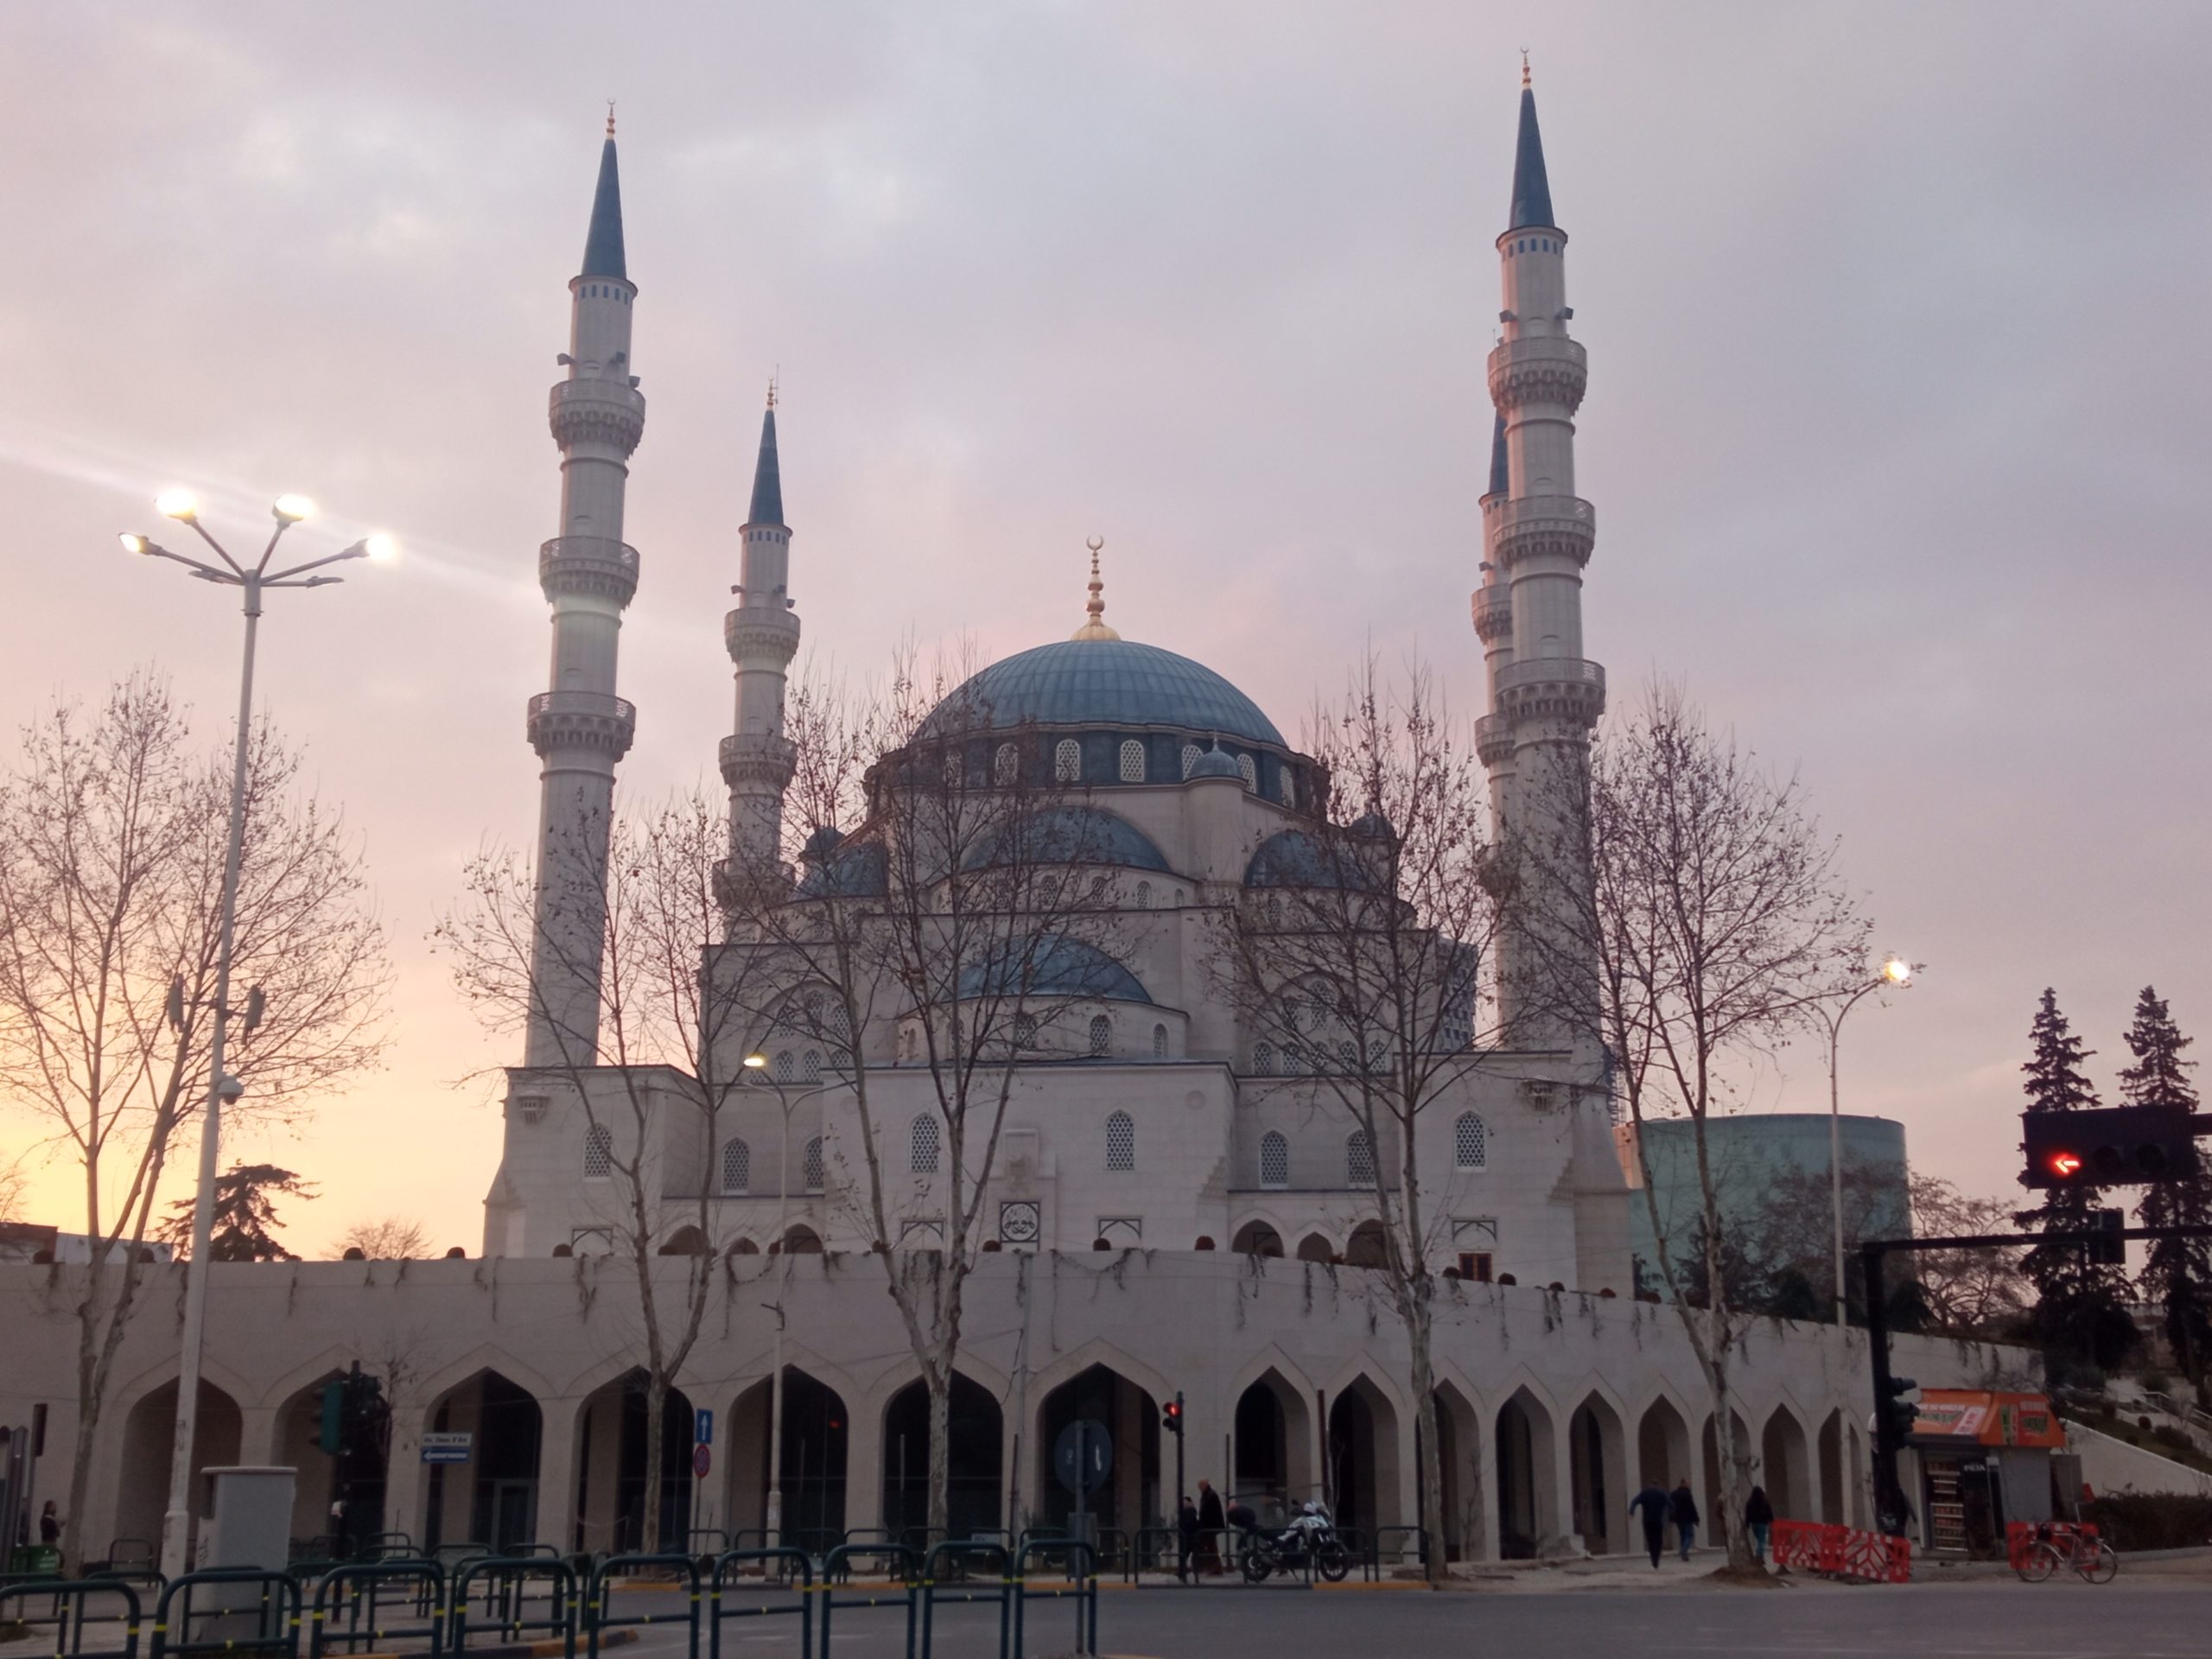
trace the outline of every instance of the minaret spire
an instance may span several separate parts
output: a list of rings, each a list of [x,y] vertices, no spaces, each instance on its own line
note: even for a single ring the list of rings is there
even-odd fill
[[[1552,226],[1554,221],[1540,130],[1525,50],[1509,229]]]
[[[548,690],[530,700],[526,730],[542,764],[541,817],[537,861],[533,993],[524,1063],[531,1068],[597,1063],[606,863],[615,766],[634,736],[634,709],[615,694],[620,621],[638,583],[638,554],[622,541],[628,460],[641,439],[645,407],[629,360],[635,289],[624,262],[614,140],[604,141],[582,270],[570,283],[571,322],[566,378],[553,385],[549,420],[563,456],[560,528],[539,550],[537,574],[551,611],[552,647]]]
[[[787,670],[799,643],[800,624],[787,591],[791,530],[785,521],[777,434],[778,385],[769,379],[747,521],[741,529],[740,605],[725,616],[725,644],[735,667],[735,712],[733,733],[721,745],[720,768],[730,792],[730,858],[723,871],[725,897],[731,901],[780,877],[783,797],[795,770],[795,748],[785,735],[784,715]]]
[[[1122,637],[1103,621],[1104,606],[1103,596],[1103,584],[1100,570],[1100,554],[1104,544],[1103,538],[1094,536],[1086,543],[1090,554],[1090,575],[1086,608],[1087,621],[1070,637],[1075,640],[1117,640]]]

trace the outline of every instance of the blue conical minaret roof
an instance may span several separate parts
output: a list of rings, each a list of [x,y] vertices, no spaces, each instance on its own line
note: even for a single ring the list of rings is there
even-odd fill
[[[783,526],[784,523],[773,397],[772,391],[764,419],[748,515],[747,524]]]
[[[1509,230],[1538,227],[1554,227],[1555,224],[1533,92],[1524,81],[1521,101]]]
[[[611,131],[604,143],[581,275],[627,280],[615,139]]]

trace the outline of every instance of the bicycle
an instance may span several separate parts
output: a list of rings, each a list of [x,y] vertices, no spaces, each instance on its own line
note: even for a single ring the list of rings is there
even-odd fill
[[[2021,1580],[2036,1584],[2048,1580],[2063,1567],[2072,1570],[2087,1583],[2104,1584],[2115,1578],[2119,1566],[2115,1551],[2099,1537],[2069,1528],[2053,1529],[2039,1529],[2037,1541],[2029,1548],[2018,1570]]]

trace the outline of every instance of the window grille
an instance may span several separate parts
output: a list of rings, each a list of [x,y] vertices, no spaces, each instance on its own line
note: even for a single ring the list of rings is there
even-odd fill
[[[1094,1057],[1103,1057],[1109,1052],[1111,1042],[1111,1024],[1109,1017],[1103,1014],[1092,1017],[1089,1027],[1089,1052]]]
[[[1186,743],[1180,751],[1180,762],[1182,776],[1186,779],[1190,776],[1194,766],[1203,752],[1198,745]]]
[[[1135,907],[1139,910],[1148,910],[1151,906],[1151,890],[1148,881],[1140,881],[1136,886],[1135,898]]]
[[[939,1161],[939,1131],[936,1118],[927,1114],[921,1114],[913,1118],[910,1129],[910,1169],[912,1173],[933,1174],[938,1172]]]
[[[1145,755],[1142,742],[1130,738],[1121,744],[1119,753],[1119,774],[1121,781],[1127,783],[1140,783],[1145,780]]]
[[[1347,1185],[1357,1188],[1369,1188],[1376,1185],[1376,1162],[1371,1141],[1365,1130],[1356,1130],[1346,1140]]]
[[[593,1125],[587,1130],[582,1155],[582,1176],[588,1179],[602,1179],[610,1177],[612,1167],[612,1132],[606,1125]]]
[[[959,788],[963,781],[963,769],[962,758],[957,752],[950,752],[944,758],[944,777],[946,785],[954,788]]]
[[[1262,1187],[1279,1190],[1288,1186],[1289,1177],[1289,1148],[1287,1136],[1278,1131],[1269,1131],[1262,1137],[1260,1156],[1260,1176]]]
[[[1238,768],[1247,789],[1256,792],[1258,785],[1255,761],[1250,754],[1242,754],[1237,757]]]
[[[1009,741],[999,746],[995,754],[994,774],[995,782],[1001,786],[1011,785],[1018,779],[1020,772],[1020,756],[1018,747]]]
[[[1486,1127],[1482,1117],[1469,1111],[1457,1117],[1454,1129],[1455,1160],[1458,1167],[1465,1170],[1478,1170],[1486,1167]]]
[[[819,1051],[810,1049],[804,1053],[801,1064],[801,1080],[809,1083],[819,1083],[822,1074],[822,1058]]]
[[[1269,1077],[1275,1074],[1275,1052],[1272,1043],[1263,1040],[1255,1045],[1253,1052],[1253,1071],[1256,1076]]]
[[[774,1071],[776,1080],[780,1083],[793,1082],[795,1074],[794,1058],[791,1052],[786,1049],[779,1051],[774,1058]]]
[[[1016,1015],[1014,1022],[1014,1044],[1019,1048],[1035,1047],[1038,1030],[1038,1020],[1033,1014],[1022,1014]]]
[[[1081,776],[1081,751],[1079,743],[1074,739],[1064,739],[1058,743],[1055,749],[1054,772],[1055,780],[1063,783],[1078,782]]]
[[[1152,1045],[1153,1056],[1156,1058],[1166,1058],[1168,1054],[1168,1035],[1166,1027],[1162,1024],[1156,1024],[1153,1030]]]
[[[1116,1110],[1109,1115],[1106,1124],[1107,1169],[1113,1172],[1133,1172],[1135,1165],[1135,1128],[1133,1118],[1125,1111]]]
[[[823,1140],[819,1135],[807,1141],[803,1155],[803,1182],[805,1192],[820,1192],[824,1186],[824,1157]]]
[[[722,1192],[727,1194],[741,1194],[749,1191],[750,1173],[750,1149],[744,1139],[733,1137],[723,1145],[721,1154],[721,1181]]]
[[[1303,1055],[1300,1044],[1294,1043],[1286,1043],[1282,1051],[1283,1066],[1283,1075],[1289,1077],[1301,1076],[1303,1070]]]
[[[1294,772],[1289,767],[1283,767],[1279,773],[1279,792],[1281,800],[1285,806],[1293,808],[1296,807],[1296,792]]]

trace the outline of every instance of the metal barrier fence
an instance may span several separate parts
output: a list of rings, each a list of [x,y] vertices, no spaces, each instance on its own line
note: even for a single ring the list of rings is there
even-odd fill
[[[826,1556],[819,1591],[821,1596],[818,1654],[830,1654],[834,1613],[841,1608],[849,1611],[903,1604],[906,1610],[906,1659],[916,1659],[918,1564],[912,1552],[899,1543],[847,1544],[835,1548]],[[887,1573],[883,1595],[855,1592],[840,1598],[837,1587],[850,1581],[850,1568],[855,1560],[874,1560],[897,1566],[899,1594],[888,1594],[893,1582]]]
[[[1041,1539],[1024,1544],[1014,1563],[1012,1659],[1021,1659],[1026,1653],[1026,1606],[1031,1600],[1073,1599],[1075,1604],[1076,1654],[1096,1654],[1098,1586],[1096,1554],[1082,1541]],[[1064,1566],[1064,1581],[1039,1589],[1032,1587],[1030,1565],[1033,1560],[1047,1565],[1057,1556]]]
[[[805,1659],[812,1651],[814,1580],[811,1562],[802,1550],[795,1549],[728,1550],[715,1561],[709,1602],[709,1659],[721,1659],[723,1621],[733,1618],[798,1616],[800,1626],[799,1656]],[[726,1597],[766,1597],[779,1592],[796,1596],[787,1604],[727,1605]],[[742,1573],[744,1567],[758,1562],[763,1569],[757,1580],[749,1582]],[[778,1570],[772,1575],[766,1570],[772,1562]]]
[[[1010,1659],[1015,1580],[1012,1574],[1013,1558],[1007,1547],[997,1542],[944,1541],[932,1546],[924,1561],[921,1578],[921,1659],[928,1659],[932,1650],[934,1610],[939,1602],[954,1605],[994,1603],[999,1607],[999,1659]],[[976,1576],[968,1570],[971,1562],[983,1563],[983,1576]],[[939,1584],[949,1580],[963,1586],[956,1591],[940,1591]]]
[[[389,1642],[427,1640],[430,1656],[443,1654],[446,1629],[443,1573],[434,1560],[390,1560],[334,1567],[316,1582],[309,1620],[309,1659],[321,1659],[334,1649],[350,1655],[361,1652],[365,1643],[373,1650]],[[410,1614],[417,1623],[388,1622]]]
[[[287,1574],[246,1568],[221,1568],[182,1574],[164,1586],[156,1607],[150,1659],[192,1654],[254,1654],[297,1659],[302,1618],[302,1590],[297,1581]],[[200,1626],[227,1621],[227,1627],[210,1631]]]
[[[141,1601],[135,1589],[118,1579],[107,1578],[74,1580],[49,1580],[0,1587],[0,1625],[16,1622],[34,1631],[51,1630],[51,1645],[41,1643],[41,1651],[49,1651],[59,1659],[137,1659],[141,1626]],[[86,1646],[86,1626],[113,1624],[119,1615],[124,1627],[121,1647]],[[122,1604],[118,1608],[91,1613],[86,1605],[96,1597],[111,1598]],[[48,1604],[43,1617],[34,1613],[33,1600]],[[9,1604],[21,1603],[12,1613]]]
[[[686,1592],[685,1610],[681,1618],[688,1629],[687,1659],[698,1659],[700,1594],[696,1561],[686,1554],[612,1554],[593,1569],[583,1611],[590,1659],[599,1659],[603,1632],[610,1629],[677,1623],[670,1615],[645,1613],[614,1616],[607,1611],[613,1580],[645,1567],[668,1573],[680,1580]]]
[[[575,1573],[566,1562],[540,1555],[485,1558],[465,1564],[456,1571],[450,1587],[450,1649],[457,1655],[467,1649],[476,1586],[482,1583],[483,1628],[496,1630],[502,1643],[518,1641],[527,1630],[563,1639],[563,1659],[575,1659],[578,1603]],[[533,1584],[544,1585],[545,1617],[528,1617]]]

